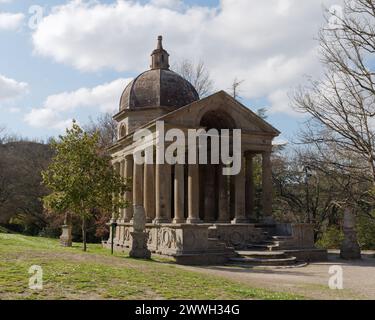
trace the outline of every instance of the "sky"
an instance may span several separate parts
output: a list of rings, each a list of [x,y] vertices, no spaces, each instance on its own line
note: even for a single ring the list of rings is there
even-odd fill
[[[305,121],[304,116],[294,111],[289,98],[297,87],[306,83],[307,76],[320,77],[322,70],[319,61],[317,35],[320,28],[324,25],[323,12],[325,8],[337,8],[341,0],[141,0],[122,1],[43,0],[0,0],[0,127],[5,126],[8,132],[33,139],[43,139],[63,133],[74,118],[82,125],[104,112],[116,113],[122,91],[132,78],[149,68],[151,51],[155,48],[157,35],[163,35],[165,48],[169,53],[172,66],[185,59],[195,62],[203,61],[213,78],[215,91],[224,90],[229,91],[234,79],[242,80],[239,94],[241,102],[254,111],[267,107],[268,121],[283,133],[278,141],[291,141]]]

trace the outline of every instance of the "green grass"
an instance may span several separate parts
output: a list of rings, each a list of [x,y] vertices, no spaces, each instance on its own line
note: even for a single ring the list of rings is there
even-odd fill
[[[218,277],[185,270],[162,259],[147,261],[135,260],[118,253],[113,256],[99,245],[90,245],[87,253],[82,252],[79,245],[75,244],[73,248],[60,248],[58,240],[0,233],[0,299],[205,299],[209,300],[214,299],[299,299],[303,297],[284,293],[280,293],[252,287]],[[35,291],[28,288],[29,275],[28,271],[31,265],[40,265],[43,269],[43,290]]]

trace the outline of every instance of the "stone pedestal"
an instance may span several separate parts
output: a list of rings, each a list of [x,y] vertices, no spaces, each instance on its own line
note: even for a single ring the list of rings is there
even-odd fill
[[[344,215],[344,240],[341,246],[340,253],[340,257],[347,260],[354,260],[361,259],[361,251],[357,239],[355,228],[355,217],[350,209],[346,209]]]
[[[60,242],[61,246],[66,247],[71,247],[72,245],[72,229],[70,225],[63,225],[62,228],[62,234],[60,237]]]
[[[151,253],[148,249],[147,244],[148,240],[148,236],[145,232],[146,217],[144,208],[140,205],[134,205],[134,214],[133,225],[134,231],[130,233],[132,238],[131,245],[131,250],[129,254],[132,258],[148,259],[151,257]]]
[[[134,258],[143,259],[150,259],[152,253],[148,250],[147,245],[148,237],[147,233],[143,232],[135,231],[130,233],[132,238],[132,244],[130,254],[129,252],[130,257]]]

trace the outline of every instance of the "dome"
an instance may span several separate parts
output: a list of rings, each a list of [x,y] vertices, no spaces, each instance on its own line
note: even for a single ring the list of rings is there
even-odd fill
[[[151,69],[143,73],[133,80],[125,89],[121,97],[120,104],[120,111],[127,109],[134,110],[145,108],[172,107],[177,109],[193,102],[199,100],[199,96],[192,84],[176,73],[169,69],[169,54],[162,48],[162,37],[159,35],[157,49],[153,51]]]

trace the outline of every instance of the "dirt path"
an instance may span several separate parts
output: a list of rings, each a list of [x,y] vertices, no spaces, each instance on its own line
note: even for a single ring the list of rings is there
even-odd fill
[[[375,258],[371,257],[372,253],[364,255],[363,261],[347,262],[339,259],[337,254],[330,253],[329,261],[324,263],[315,263],[299,268],[262,268],[258,267],[249,269],[232,267],[191,267],[181,266],[179,267],[199,272],[212,274],[254,286],[280,291],[303,295],[308,298],[315,299],[368,299],[375,300]],[[329,268],[334,265],[343,267],[343,280],[344,290],[333,290],[329,289],[328,282],[330,277]]]

